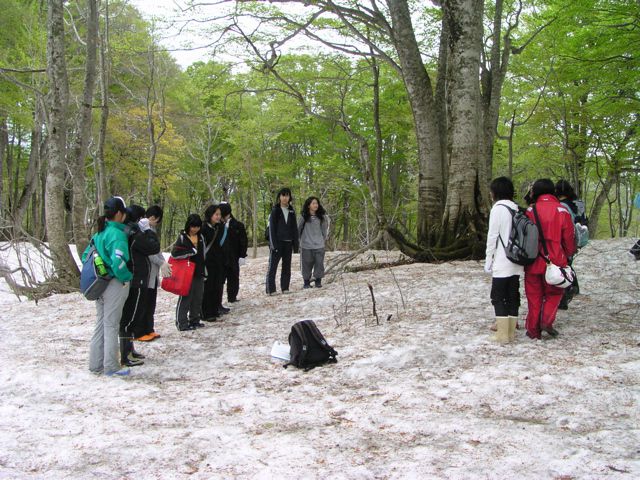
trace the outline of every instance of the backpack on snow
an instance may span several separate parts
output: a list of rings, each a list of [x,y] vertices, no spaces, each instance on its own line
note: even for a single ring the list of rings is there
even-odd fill
[[[95,301],[103,294],[112,278],[108,273],[104,261],[100,256],[92,239],[90,243],[90,248],[83,263],[80,278],[80,290],[86,299],[91,301]]]
[[[338,354],[328,343],[316,325],[312,320],[303,320],[294,324],[289,335],[290,355],[290,362],[284,365],[284,369],[291,365],[309,371],[317,366],[329,363],[337,363],[336,357]]]
[[[512,217],[512,225],[508,241],[506,245],[499,235],[499,239],[503,246],[507,257],[513,263],[524,266],[532,264],[539,255],[539,248],[538,244],[539,234],[536,224],[529,219],[522,210],[514,210],[504,204],[500,204],[509,210]]]

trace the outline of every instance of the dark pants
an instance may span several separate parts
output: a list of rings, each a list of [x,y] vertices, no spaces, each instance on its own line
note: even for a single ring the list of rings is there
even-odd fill
[[[293,243],[291,242],[282,241],[277,243],[277,250],[270,250],[269,266],[267,275],[266,290],[268,294],[276,291],[276,285],[275,278],[279,262],[282,260],[282,265],[280,279],[281,290],[285,291],[289,290],[291,274],[291,263],[293,248]]]
[[[237,258],[234,258],[231,265],[225,265],[225,273],[227,288],[227,298],[230,303],[236,301],[239,290],[239,284],[240,268],[238,263]]]
[[[156,306],[157,298],[157,288],[147,288],[147,300],[144,317],[143,324],[143,335],[145,335],[154,332],[154,318]]]
[[[519,275],[513,275],[515,276],[500,278],[493,278],[490,297],[495,311],[495,315],[500,317],[511,316],[517,317],[520,304],[519,279]]]
[[[176,309],[176,327],[180,330],[184,329],[190,325],[199,323],[202,317],[201,309],[202,305],[203,287],[203,278],[199,275],[195,275],[193,279],[190,291],[188,295],[179,297]]]
[[[217,263],[213,264],[207,265],[207,277],[204,283],[204,289],[202,299],[202,314],[203,318],[207,319],[216,317],[220,308],[222,305],[222,301],[224,282],[224,267],[220,264]]]
[[[131,287],[126,301],[123,308],[120,324],[120,333],[122,337],[129,337],[138,338],[148,333],[145,329],[145,320],[147,304],[148,294],[149,289]]]

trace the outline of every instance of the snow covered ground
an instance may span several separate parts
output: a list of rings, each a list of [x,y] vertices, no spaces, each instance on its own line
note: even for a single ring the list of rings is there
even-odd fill
[[[371,478],[546,479],[640,478],[640,262],[633,262],[625,254],[632,240],[593,241],[575,260],[583,292],[557,320],[558,340],[530,341],[519,330],[516,342],[502,347],[492,341],[488,328],[493,316],[489,298],[490,280],[478,262],[454,262],[437,265],[416,264],[343,275],[322,289],[301,290],[300,272],[294,272],[292,295],[264,296],[265,256],[251,261],[242,269],[240,301],[224,320],[193,332],[177,332],[172,321],[177,297],[160,292],[156,326],[162,338],[137,347],[148,359],[128,379],[96,377],[87,371],[88,346],[94,322],[94,305],[77,294],[58,295],[36,303],[16,300],[1,287],[0,358],[0,478],[144,479],[277,478],[367,479]],[[293,322],[312,318],[339,353],[339,363],[310,371],[286,370],[268,355],[274,341],[285,342]],[[373,286],[381,322],[378,326],[373,318],[367,282]],[[363,257],[365,261],[394,257],[394,253],[374,252]]]

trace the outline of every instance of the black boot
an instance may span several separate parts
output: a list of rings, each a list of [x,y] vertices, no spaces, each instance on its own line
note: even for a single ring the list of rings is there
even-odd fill
[[[315,281],[315,287],[317,288],[321,288],[322,286],[322,282],[320,278],[316,278]]]
[[[311,288],[311,285],[310,280],[304,280],[304,283],[303,288],[306,289]]]

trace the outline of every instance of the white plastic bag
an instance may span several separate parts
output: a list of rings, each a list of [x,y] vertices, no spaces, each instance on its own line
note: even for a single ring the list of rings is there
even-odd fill
[[[564,267],[560,267],[550,262],[549,262],[546,269],[545,278],[546,283],[561,288],[568,288],[575,282],[575,272],[571,266]]]
[[[272,357],[289,362],[290,358],[290,345],[281,344],[279,341],[275,341],[272,347],[271,352],[271,357]]]

